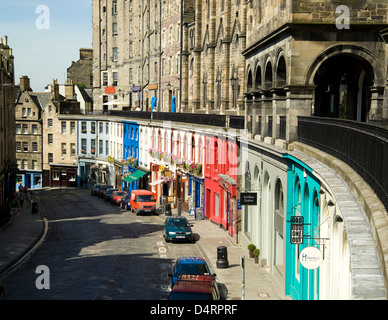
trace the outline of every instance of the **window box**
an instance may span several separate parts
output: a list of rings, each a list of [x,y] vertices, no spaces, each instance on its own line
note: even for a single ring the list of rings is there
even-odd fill
[[[86,133],[88,131],[86,129],[82,129],[82,133]]]
[[[85,154],[86,152],[86,150],[84,149],[82,149],[80,150],[82,154]]]

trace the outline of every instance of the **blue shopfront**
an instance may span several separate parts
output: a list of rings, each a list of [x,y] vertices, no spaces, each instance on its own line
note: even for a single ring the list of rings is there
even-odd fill
[[[42,187],[42,173],[40,172],[34,171],[30,171],[26,170],[26,171],[19,170],[19,171],[16,177],[16,190],[18,189],[20,185],[25,186],[26,186],[30,189],[41,189]]]
[[[204,179],[195,176],[194,174],[186,173],[189,179],[189,204],[188,208],[189,210],[189,214],[195,215],[196,219],[201,219],[205,217],[204,206],[205,191],[204,184]]]
[[[319,300],[319,267],[310,268],[306,267],[300,259],[302,250],[308,247],[320,252],[324,251],[320,237],[320,202],[319,198],[320,182],[314,174],[313,170],[299,160],[289,155],[283,155],[288,159],[287,170],[287,206],[286,266],[285,291],[286,295],[290,295],[293,300]],[[301,221],[301,226],[299,226],[302,232],[295,233],[291,221]],[[296,233],[301,235],[299,239],[294,237]],[[293,236],[291,240],[291,232]]]

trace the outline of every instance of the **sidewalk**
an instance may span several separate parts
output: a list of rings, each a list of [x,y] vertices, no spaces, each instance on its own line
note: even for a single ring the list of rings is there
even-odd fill
[[[44,235],[45,230],[45,225],[40,212],[32,214],[31,211],[31,207],[27,207],[26,200],[22,209],[20,210],[19,215],[11,219],[10,223],[0,228],[0,281],[10,272],[16,268],[26,258],[34,251],[36,245],[38,245]]]
[[[250,258],[247,250],[245,250],[239,245],[234,243],[232,238],[228,234],[217,225],[208,220],[196,220],[194,216],[190,216],[187,212],[182,212],[182,216],[185,216],[193,226],[193,231],[197,239],[196,244],[209,264],[212,271],[217,274],[218,281],[226,286],[228,290],[227,300],[241,300],[242,296],[242,269],[240,265],[241,256],[245,256],[245,300],[290,300],[290,298],[284,295],[279,288],[272,280],[270,274],[263,268],[254,263],[254,259]],[[24,206],[19,215],[14,218],[11,224],[0,229],[0,280],[5,277],[19,265],[26,258],[36,249],[43,240],[47,229],[47,225],[41,215],[41,209],[39,206],[39,213],[31,214],[31,208],[27,208],[27,204],[24,202]],[[217,268],[216,264],[217,260],[217,247],[226,246],[227,248],[229,267],[224,269]],[[177,215],[177,209],[172,209],[172,214]],[[159,217],[164,218],[164,214]]]
[[[196,236],[196,243],[213,272],[217,274],[218,281],[226,286],[228,290],[227,300],[241,300],[242,296],[242,279],[241,256],[245,256],[245,300],[291,300],[291,298],[283,294],[278,286],[274,283],[266,269],[255,264],[254,259],[249,257],[248,250],[244,250],[240,245],[236,244],[229,234],[214,223],[208,220],[196,220],[194,216],[182,211],[182,216],[185,216],[192,225],[193,232]],[[226,245],[227,249],[229,268],[217,268],[217,247]],[[176,215],[178,210],[173,209],[171,214]]]

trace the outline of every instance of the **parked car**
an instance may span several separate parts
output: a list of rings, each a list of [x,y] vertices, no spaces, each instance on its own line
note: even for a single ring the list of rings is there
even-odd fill
[[[98,191],[98,197],[100,198],[104,198],[104,195],[108,189],[113,188],[113,186],[109,185],[100,185],[100,187]]]
[[[95,196],[98,195],[98,191],[100,187],[100,184],[95,184],[91,189],[91,195]]]
[[[120,205],[121,208],[128,210],[131,208],[130,204],[130,200],[131,196],[132,195],[128,194],[123,197],[122,197]]]
[[[218,284],[213,276],[207,275],[182,275],[177,279],[176,283],[170,292],[167,300],[220,300],[221,298],[220,292],[218,286]]]
[[[112,194],[112,198],[111,203],[117,205],[119,205],[123,196],[127,195],[127,192],[123,191],[114,191]]]
[[[131,206],[131,210],[132,212],[136,212],[137,215],[141,213],[150,213],[157,214],[156,208],[156,204],[155,195],[153,192],[146,190],[139,189],[141,190],[133,190],[131,194],[130,204]]]
[[[1,284],[0,282],[0,300],[4,300],[4,288]]]
[[[104,200],[111,202],[112,198],[112,195],[114,191],[119,191],[119,189],[115,188],[111,188],[109,189],[108,189],[104,195]]]
[[[206,262],[203,258],[199,257],[179,257],[171,269],[169,275],[171,283],[171,288],[173,288],[179,276],[184,274],[189,275],[209,275],[215,278],[217,274],[212,274]]]
[[[192,226],[185,217],[179,216],[171,216],[167,217],[163,225],[163,230],[162,232],[166,242],[171,241],[189,241],[194,242],[194,239],[191,227]]]

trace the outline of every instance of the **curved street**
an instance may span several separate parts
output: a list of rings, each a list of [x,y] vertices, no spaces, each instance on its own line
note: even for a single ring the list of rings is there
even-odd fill
[[[6,299],[12,300],[17,299],[29,300],[36,299],[68,299],[75,300],[112,299],[116,300],[123,299],[155,300],[166,299],[168,294],[168,272],[175,259],[181,256],[199,256],[200,252],[195,244],[188,243],[181,244],[165,243],[162,236],[162,224],[165,216],[138,216],[94,196],[86,189],[54,189],[37,192],[48,218],[49,224],[49,234],[43,244],[31,258],[3,281],[3,285],[8,289]],[[41,265],[48,266],[50,289],[37,289],[36,283],[41,274],[36,272],[36,268]]]

